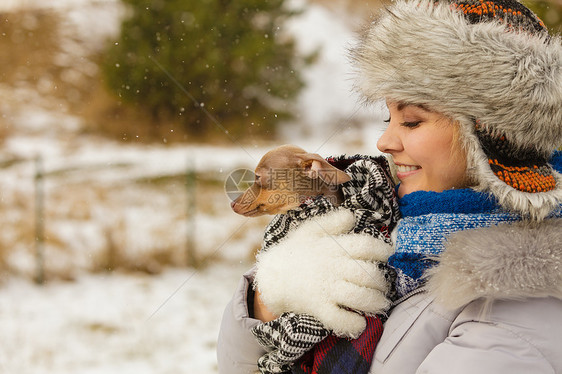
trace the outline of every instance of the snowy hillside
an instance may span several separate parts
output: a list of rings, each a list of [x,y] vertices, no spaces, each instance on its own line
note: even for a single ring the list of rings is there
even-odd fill
[[[14,84],[0,84],[0,112],[9,134],[0,150],[1,232],[0,237],[0,337],[0,373],[120,373],[216,373],[215,342],[222,311],[243,271],[251,265],[252,253],[258,247],[267,218],[250,220],[232,213],[222,184],[230,172],[241,167],[252,168],[271,145],[234,144],[230,147],[206,145],[138,145],[107,140],[85,133],[83,120],[69,112],[62,96],[51,95],[56,89],[48,76],[33,85],[16,79]],[[345,53],[352,41],[354,20],[346,19],[319,6],[295,0],[294,6],[307,7],[305,12],[286,26],[297,38],[303,53],[322,47],[318,63],[304,73],[308,84],[300,100],[300,118],[297,123],[287,124],[278,143],[291,142],[326,156],[343,153],[375,153],[376,125],[383,115],[362,110],[353,97]],[[61,15],[60,49],[55,60],[69,82],[97,74],[97,66],[85,57],[117,32],[123,10],[117,0],[1,0],[0,13],[20,9],[55,8]],[[47,283],[39,288],[31,282],[42,266]],[[38,216],[44,232],[44,243],[37,242]],[[186,182],[186,170],[197,178]],[[34,29],[32,16],[25,26]],[[195,259],[198,267],[185,267]],[[44,210],[37,211],[39,200]]]

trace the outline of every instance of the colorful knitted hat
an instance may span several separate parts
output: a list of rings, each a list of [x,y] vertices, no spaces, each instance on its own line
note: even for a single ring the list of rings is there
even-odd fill
[[[367,27],[359,43],[351,52],[357,71],[356,87],[367,101],[372,102],[385,98],[393,101],[422,105],[449,117],[460,124],[461,141],[467,152],[468,172],[476,184],[475,189],[492,193],[505,208],[539,220],[560,207],[562,200],[562,176],[552,169],[548,161],[554,150],[562,145],[562,44],[559,36],[549,36],[543,22],[530,10],[515,0],[470,0],[464,1],[398,0]]]

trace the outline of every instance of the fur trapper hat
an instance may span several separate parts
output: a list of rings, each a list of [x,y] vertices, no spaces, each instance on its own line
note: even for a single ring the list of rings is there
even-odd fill
[[[515,0],[469,0],[465,1],[399,0],[382,10],[382,14],[366,28],[357,46],[350,52],[357,71],[356,88],[369,103],[382,99],[423,106],[447,116],[460,125],[460,140],[467,152],[468,174],[475,183],[475,189],[492,193],[502,206],[530,218],[540,220],[559,207],[562,201],[562,176],[551,168],[548,161],[554,150],[562,145],[562,44],[559,36],[549,36],[543,23],[527,8]]]

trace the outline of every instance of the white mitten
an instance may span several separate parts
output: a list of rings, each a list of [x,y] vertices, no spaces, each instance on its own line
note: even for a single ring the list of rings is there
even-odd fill
[[[357,338],[366,326],[365,317],[353,311],[361,311],[372,315],[388,309],[389,302],[385,295],[389,287],[382,271],[376,263],[386,261],[393,251],[390,245],[365,234],[348,234],[355,224],[354,214],[346,209],[339,209],[321,216],[310,219],[303,223],[295,230],[289,233],[285,239],[257,256],[255,282],[264,303],[273,314],[280,315],[285,312],[305,313],[314,316],[328,329],[332,330],[336,335]]]

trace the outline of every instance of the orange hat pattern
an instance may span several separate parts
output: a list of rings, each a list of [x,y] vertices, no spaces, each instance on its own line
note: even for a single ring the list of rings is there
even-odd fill
[[[489,166],[493,173],[503,182],[515,189],[523,192],[532,193],[547,192],[556,189],[556,181],[554,176],[552,167],[548,164],[548,160],[540,155],[534,149],[524,150],[513,145],[502,135],[498,136],[494,136],[487,131],[486,128],[477,122],[476,127],[476,133],[482,148],[488,159]]]
[[[533,33],[538,32],[546,32],[547,29],[544,23],[531,11],[519,2],[512,0],[468,0],[452,2],[453,7],[463,12],[466,18],[472,23],[495,20],[506,24],[511,30],[519,30]]]

